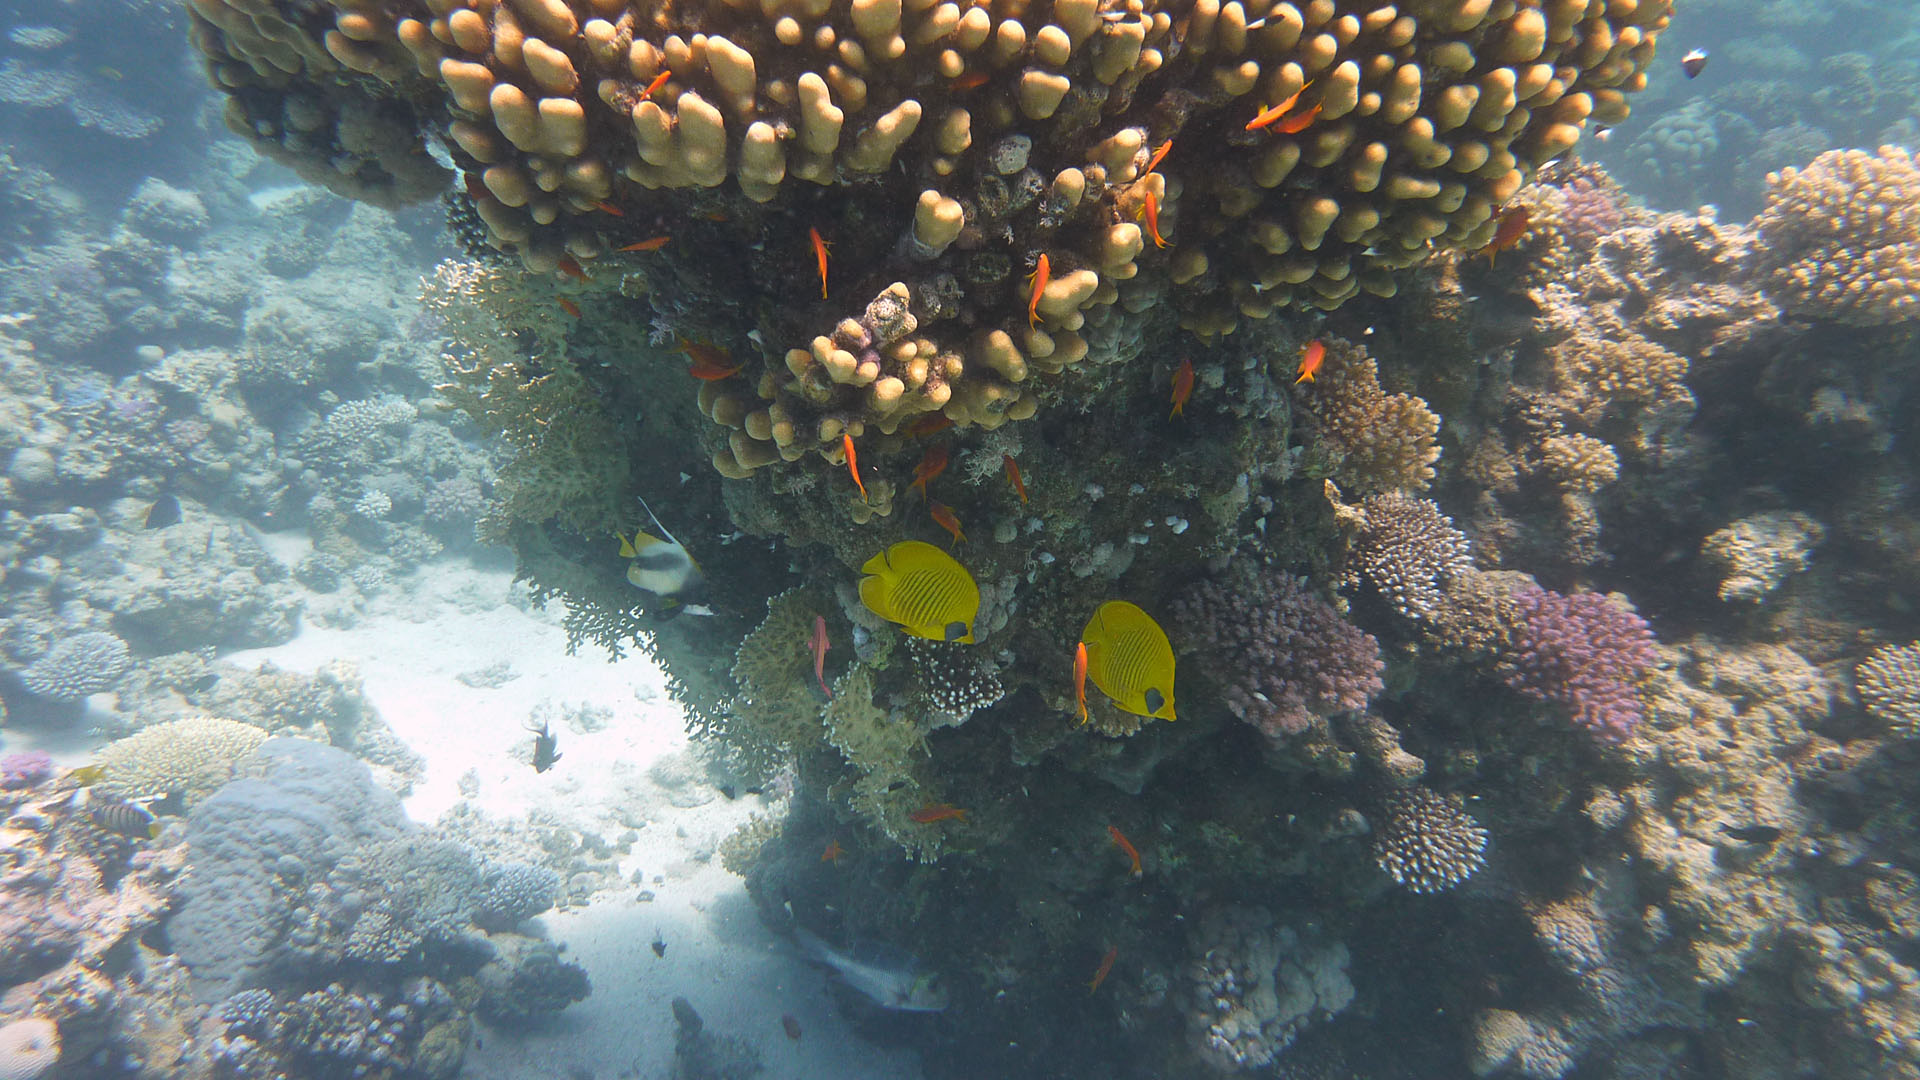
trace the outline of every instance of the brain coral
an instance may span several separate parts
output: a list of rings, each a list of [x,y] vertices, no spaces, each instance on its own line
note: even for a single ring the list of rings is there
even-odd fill
[[[715,465],[735,476],[935,411],[986,427],[1033,414],[1032,381],[1077,363],[1113,321],[1170,296],[1187,328],[1211,336],[1290,305],[1334,306],[1364,290],[1390,295],[1393,271],[1422,261],[1436,247],[1484,244],[1494,211],[1542,163],[1572,148],[1588,122],[1620,123],[1671,13],[1671,0],[1418,0],[1398,6],[1346,0],[1045,0],[1009,6],[894,0],[639,5],[626,0],[313,0],[292,13],[270,0],[193,0],[195,35],[237,131],[336,186],[388,201],[417,194],[430,173],[422,138],[455,166],[492,241],[543,270],[645,239],[621,223],[636,206],[669,221],[730,181],[739,190],[706,252],[679,243],[657,258],[747,302],[778,281],[783,349],[702,394],[707,414],[730,433]],[[838,224],[841,270],[814,301],[809,226]],[[728,281],[713,248],[734,252],[753,272]],[[1294,97],[1292,114],[1256,127],[1254,115]]]
[[[1786,311],[1802,316],[1856,325],[1883,325],[1920,318],[1920,169],[1907,149],[1884,145],[1876,155],[1860,150],[1833,150],[1822,154],[1805,169],[1787,169],[1767,175],[1768,204],[1754,222],[1763,241],[1767,289]]]
[[[107,787],[113,792],[136,797],[168,792],[180,799],[187,810],[235,777],[239,765],[266,741],[268,733],[251,725],[210,717],[178,719],[150,727],[108,745],[100,752],[100,763],[105,767]]]

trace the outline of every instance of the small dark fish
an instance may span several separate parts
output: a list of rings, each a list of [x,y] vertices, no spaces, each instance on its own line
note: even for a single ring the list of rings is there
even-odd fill
[[[1696,48],[1686,53],[1682,58],[1680,62],[1683,71],[1687,78],[1692,79],[1698,76],[1704,69],[1710,56],[1706,49]]]
[[[525,729],[536,734],[532,763],[537,773],[548,771],[562,756],[557,750],[557,738],[551,731],[550,726],[543,722],[538,728],[529,726]]]
[[[781,1019],[781,1024],[785,1033],[790,1040],[798,1041],[802,1036],[802,1028],[797,1019],[790,1014],[784,1014]]]
[[[152,839],[160,833],[160,826],[155,815],[143,806],[127,801],[101,801],[91,807],[90,816],[97,825],[120,836],[136,839]]]
[[[162,493],[151,505],[144,519],[144,528],[149,529],[163,528],[179,523],[182,519],[181,507],[178,498],[171,493]]]
[[[663,958],[667,948],[667,944],[662,933],[656,929],[656,934],[651,943],[651,948],[654,954],[658,958]]]
[[[1782,829],[1774,826],[1758,824],[1737,827],[1721,824],[1721,831],[1734,839],[1745,843],[1758,844],[1772,844],[1784,834]]]
[[[738,790],[731,784],[720,784],[718,789],[728,801],[732,801],[738,798]]]

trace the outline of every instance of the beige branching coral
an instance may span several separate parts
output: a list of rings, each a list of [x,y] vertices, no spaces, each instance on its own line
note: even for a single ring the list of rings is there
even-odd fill
[[[1313,381],[1297,387],[1310,425],[1334,460],[1333,475],[1341,486],[1363,494],[1398,490],[1424,490],[1431,482],[1440,452],[1436,439],[1441,420],[1419,396],[1386,393],[1379,384],[1376,362],[1362,346],[1344,342],[1329,342],[1322,370]]]
[[[1881,645],[1856,670],[1856,683],[1862,702],[1870,713],[1887,723],[1892,730],[1905,737],[1920,735],[1920,640],[1903,645]]]
[[[1765,248],[1766,287],[1787,312],[1805,317],[1857,325],[1883,325],[1920,318],[1920,169],[1907,149],[1884,145],[1876,155],[1862,150],[1833,150],[1822,154],[1803,170],[1790,168],[1768,175],[1768,203],[1755,222]]]
[[[269,733],[252,725],[211,717],[193,717],[166,722],[145,729],[105,746],[98,757],[105,770],[104,784],[110,792],[123,797],[148,797],[160,792],[178,797],[187,810],[235,777],[239,765],[265,742]]]

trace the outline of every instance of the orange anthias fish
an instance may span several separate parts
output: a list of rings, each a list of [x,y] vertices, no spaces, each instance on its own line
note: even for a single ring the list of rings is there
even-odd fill
[[[617,206],[606,200],[601,200],[594,203],[595,208],[603,212],[616,217],[625,217],[624,211]]]
[[[1028,496],[1021,472],[1017,464],[1011,455],[1003,454],[1003,462],[1007,478],[1024,506],[1028,503]]]
[[[587,282],[592,280],[577,260],[572,255],[562,256],[557,265],[557,269],[566,276],[582,282]]]
[[[1107,951],[1090,982],[1088,991],[1089,995],[1093,994],[1109,975],[1117,958],[1118,951],[1117,946],[1111,946]]]
[[[1316,338],[1304,347],[1297,371],[1296,385],[1303,382],[1313,382],[1324,362],[1326,351],[1324,343]]]
[[[1315,104],[1312,108],[1304,112],[1286,117],[1272,126],[1274,131],[1284,134],[1296,134],[1304,130],[1311,125],[1321,112],[1322,108],[1321,104]]]
[[[1252,131],[1267,127],[1288,114],[1294,107],[1305,90],[1312,85],[1314,80],[1308,80],[1301,88],[1288,98],[1269,108],[1262,110],[1246,124],[1245,130]]]
[[[1169,419],[1178,416],[1183,416],[1183,410],[1194,386],[1195,375],[1190,359],[1183,359],[1182,363],[1173,376],[1171,401],[1173,406]]]
[[[1526,207],[1516,207],[1504,212],[1500,218],[1493,237],[1489,243],[1476,254],[1485,254],[1492,268],[1497,253],[1516,246],[1527,232],[1530,222],[1530,213]]]
[[[831,245],[823,239],[817,228],[810,227],[809,232],[812,248],[816,258],[821,284],[821,296],[823,300],[828,298],[828,251]]]
[[[859,474],[855,448],[851,435],[843,433],[843,448],[846,464],[850,474],[860,493],[863,503],[868,501],[867,491]]]
[[[1143,873],[1139,852],[1117,826],[1109,825],[1108,830],[1112,840],[1129,858],[1131,862],[1131,872],[1133,876],[1140,877]]]
[[[671,242],[672,236],[661,235],[619,247],[617,250],[621,252],[650,252],[659,250]]]
[[[966,822],[968,811],[946,803],[929,804],[908,814],[909,821],[919,824],[930,824],[952,819]]]
[[[924,498],[927,494],[927,484],[946,470],[949,462],[949,453],[946,443],[941,443],[930,447],[914,470],[914,477],[909,489],[918,489]]]
[[[1029,315],[1030,327],[1036,327],[1038,322],[1037,305],[1050,279],[1050,259],[1043,251],[1038,257],[1036,268],[1030,279],[1032,287],[1029,302]]]
[[[916,420],[905,429],[907,435],[916,438],[926,437],[953,426],[953,421],[942,413],[930,413]]]
[[[813,658],[817,681],[825,696],[830,700],[833,696],[824,681],[824,659],[830,647],[826,623],[823,616],[817,614],[808,645]]]
[[[641,96],[643,100],[649,99],[667,83],[671,77],[671,69],[662,69],[649,83],[643,91]]]
[[[557,300],[558,304],[565,313],[574,318],[581,318],[581,310],[577,304],[572,300],[566,297],[559,297]]]
[[[836,839],[832,839],[822,853],[820,861],[833,863],[837,865],[838,861],[844,856],[845,852]]]
[[[1080,722],[1084,724],[1090,719],[1086,703],[1085,688],[1089,665],[1089,659],[1085,641],[1076,642],[1075,656],[1073,667],[1073,677],[1075,696]]]
[[[951,534],[954,542],[967,542],[959,521],[950,507],[937,501],[929,500],[929,511],[933,521]]]
[[[950,82],[950,89],[955,92],[964,92],[979,88],[987,83],[991,77],[989,71],[979,70],[964,74]]]
[[[1159,224],[1158,202],[1153,192],[1149,190],[1145,195],[1142,209],[1148,228],[1149,235],[1157,248],[1164,248],[1168,246],[1160,231]]]
[[[718,381],[729,377],[741,370],[743,364],[734,364],[726,351],[710,344],[697,343],[683,337],[680,340],[680,349],[692,362],[688,374],[703,381]]]
[[[1152,154],[1142,175],[1143,177],[1154,172],[1170,151],[1173,142],[1171,138],[1161,144]]]

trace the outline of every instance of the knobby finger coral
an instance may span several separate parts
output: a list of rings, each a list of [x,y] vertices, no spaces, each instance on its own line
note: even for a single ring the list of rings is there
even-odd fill
[[[1614,741],[1629,736],[1645,711],[1637,683],[1658,658],[1652,632],[1641,617],[1599,593],[1563,594],[1536,587],[1515,593],[1511,599],[1520,621],[1502,672],[1508,684],[1527,695],[1567,707],[1576,723],[1600,741]]]
[[[1374,850],[1376,862],[1394,881],[1419,894],[1449,890],[1474,875],[1484,864],[1488,833],[1466,810],[1464,801],[1458,794],[1438,792],[1425,786],[1414,785],[1395,790],[1386,795],[1375,836]]]
[[[1397,491],[1364,499],[1360,507],[1362,526],[1353,550],[1351,576],[1366,581],[1400,614],[1413,620],[1431,616],[1443,602],[1442,585],[1471,567],[1471,549],[1467,538],[1432,501]]]
[[[1908,149],[1884,145],[1876,155],[1862,150],[1830,150],[1803,169],[1786,169],[1767,175],[1768,204],[1754,222],[1763,243],[1767,290],[1790,314],[1861,326],[1886,325],[1920,318],[1920,170]]]
[[[1328,343],[1323,367],[1313,381],[1299,384],[1296,391],[1304,405],[1306,425],[1333,459],[1332,474],[1341,486],[1364,494],[1400,490],[1424,490],[1431,482],[1440,452],[1436,439],[1441,420],[1421,397],[1405,394],[1388,394],[1380,387],[1376,360],[1361,346],[1339,341]]]

